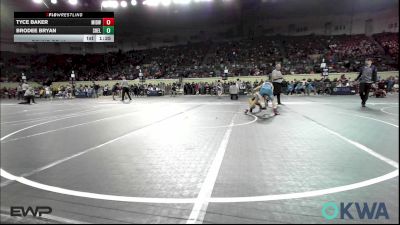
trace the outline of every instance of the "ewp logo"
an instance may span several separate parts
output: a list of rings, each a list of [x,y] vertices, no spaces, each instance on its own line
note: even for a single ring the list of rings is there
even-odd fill
[[[39,216],[40,217],[44,214],[49,214],[52,212],[52,208],[50,207],[45,206],[31,207],[27,207],[27,209],[24,208],[26,207],[20,206],[14,206],[10,208],[10,216],[17,217],[25,217],[29,215],[30,214],[35,217]]]
[[[382,217],[389,220],[389,216],[385,204],[380,202],[379,203],[375,202],[370,206],[366,203],[361,203],[355,202],[354,205],[359,219],[364,219],[365,217],[368,219],[379,219]],[[330,220],[337,218],[340,213],[340,219],[354,219],[353,215],[348,211],[353,207],[353,202],[351,202],[346,204],[342,202],[339,208],[336,203],[332,202],[328,202],[323,205],[322,210],[322,215],[325,219]],[[329,214],[327,209],[332,209],[333,213]]]

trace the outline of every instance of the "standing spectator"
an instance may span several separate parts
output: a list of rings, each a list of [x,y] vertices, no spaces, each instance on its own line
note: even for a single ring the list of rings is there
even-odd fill
[[[139,88],[137,84],[134,84],[133,89],[133,93],[135,97],[138,97],[139,93]]]
[[[310,92],[314,92],[314,95],[316,95],[315,89],[313,83],[311,79],[309,79],[308,81],[307,79],[305,90],[306,88],[306,92],[309,97],[310,93]]]
[[[67,85],[66,90],[66,98],[71,99],[72,97],[72,87],[69,85]]]
[[[142,83],[139,87],[139,92],[141,97],[142,95],[142,98],[145,94],[145,87]]]
[[[109,87],[108,84],[106,84],[103,89],[103,96],[108,96],[108,91]]]
[[[52,88],[52,98],[53,100],[58,92],[58,89],[54,86]]]
[[[394,77],[394,81],[393,90],[394,92],[398,92],[399,90],[399,84],[398,77],[396,77],[395,79]]]
[[[387,92],[390,93],[392,92],[394,84],[395,84],[395,81],[393,76],[392,76],[388,79],[387,84]]]
[[[216,87],[218,98],[221,98],[223,91],[223,89],[222,84],[220,80],[219,79],[216,85]]]
[[[130,95],[129,92],[129,84],[124,75],[122,78],[121,87],[122,85],[122,101],[124,101],[125,93],[127,94],[131,102],[131,100],[132,100]]]
[[[294,84],[292,80],[290,83],[288,83],[286,91],[286,94],[288,95],[290,95],[288,94],[293,95],[294,89]]]
[[[357,82],[359,80],[360,83],[359,88],[360,97],[362,101],[361,103],[364,108],[366,104],[367,99],[368,101],[369,92],[371,88],[373,83],[377,82],[377,68],[373,65],[372,64],[372,59],[368,57],[365,61],[365,66],[362,67],[358,76],[356,79]]]
[[[20,82],[19,85],[17,87],[17,96],[18,100],[23,99],[23,94],[22,85]]]
[[[44,97],[45,93],[44,94],[44,90],[41,86],[41,88],[39,88],[39,98],[42,99],[40,98]]]
[[[171,97],[176,97],[177,93],[177,87],[175,83],[173,83],[171,89]]]
[[[239,88],[240,87],[236,86],[238,85],[232,82],[229,88],[229,91],[231,100],[238,100]]]
[[[274,96],[277,96],[277,104],[280,105],[281,105],[280,95],[282,91],[282,88],[283,76],[280,70],[281,70],[281,64],[279,63],[277,64],[276,64],[275,68],[272,72],[271,76],[271,80],[273,84],[274,88]]]
[[[100,86],[93,81],[93,94],[94,98],[98,98],[98,93]]]
[[[241,88],[241,83],[240,79],[237,79],[236,82],[236,86],[238,90]]]
[[[45,89],[45,97],[46,99],[51,97],[51,91],[49,86],[46,86]]]

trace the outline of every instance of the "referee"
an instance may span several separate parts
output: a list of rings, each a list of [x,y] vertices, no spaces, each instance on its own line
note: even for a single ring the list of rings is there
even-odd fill
[[[365,107],[367,101],[369,96],[369,92],[371,88],[373,83],[377,82],[377,70],[376,66],[372,65],[372,59],[368,57],[365,61],[365,66],[362,67],[359,74],[355,80],[355,81],[359,81],[359,94],[362,101],[361,103],[362,107]]]
[[[275,65],[275,69],[272,72],[271,76],[271,80],[273,84],[274,89],[273,91],[273,95],[276,96],[277,96],[277,104],[279,105],[283,105],[281,104],[280,95],[282,91],[282,88],[283,76],[280,70],[281,70],[281,64],[279,63]]]
[[[129,84],[124,75],[122,78],[121,87],[122,85],[122,101],[124,101],[125,93],[128,95],[130,101],[132,100],[130,95],[129,92]]]

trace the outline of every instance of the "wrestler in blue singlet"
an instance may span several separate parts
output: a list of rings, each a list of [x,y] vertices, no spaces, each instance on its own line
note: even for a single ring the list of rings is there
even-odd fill
[[[269,82],[264,82],[261,87],[259,91],[259,94],[264,97],[264,96],[268,96],[269,100],[271,100],[272,101],[274,97],[273,94],[273,87],[271,83]]]

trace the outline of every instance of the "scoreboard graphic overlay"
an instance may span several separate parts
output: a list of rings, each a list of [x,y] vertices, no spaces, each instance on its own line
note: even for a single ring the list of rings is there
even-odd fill
[[[115,23],[114,16],[114,12],[14,12],[14,42],[114,42],[114,27]]]

